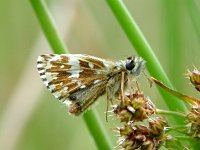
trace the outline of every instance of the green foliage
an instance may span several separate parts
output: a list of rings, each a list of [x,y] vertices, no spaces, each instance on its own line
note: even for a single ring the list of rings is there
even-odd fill
[[[187,81],[181,76],[188,68],[192,71],[192,65],[199,66],[200,46],[200,24],[199,20],[200,16],[200,2],[197,0],[177,0],[149,1],[111,0],[97,1],[91,0],[79,2],[80,1],[30,0],[35,11],[31,9],[29,1],[0,1],[1,20],[0,31],[0,48],[1,74],[0,78],[1,84],[0,105],[0,147],[2,146],[1,141],[8,141],[4,145],[13,147],[20,150],[33,149],[43,150],[48,149],[95,149],[96,146],[100,149],[113,149],[115,140],[112,131],[117,122],[108,117],[108,124],[105,120],[106,100],[99,100],[99,104],[96,108],[100,114],[96,114],[96,110],[91,110],[81,117],[73,117],[68,115],[64,106],[54,100],[54,98],[47,92],[40,100],[38,104],[32,102],[27,106],[31,112],[27,112],[27,118],[16,118],[20,113],[24,105],[15,101],[8,101],[19,98],[16,95],[26,74],[26,66],[30,61],[31,67],[35,68],[36,57],[31,59],[33,50],[38,40],[38,32],[42,29],[50,46],[54,53],[69,53],[68,48],[73,53],[85,53],[104,58],[117,59],[121,59],[134,53],[131,49],[135,49],[138,54],[147,60],[147,68],[150,74],[158,79],[170,87],[175,87],[177,91],[192,95],[198,98],[199,94],[194,92],[194,88],[188,85]],[[173,116],[172,123],[175,117],[176,124],[181,123],[180,110],[186,110],[185,106],[176,99],[160,89],[162,98],[154,87],[150,89],[145,81],[144,87],[145,95],[150,97],[153,102],[161,108],[165,108],[164,100],[171,111],[161,113]],[[53,16],[55,12],[60,12],[62,19],[67,20],[71,23],[68,33],[65,38],[61,38],[58,31],[57,20]],[[180,137],[179,141],[194,143],[192,149],[199,149],[199,140]],[[4,132],[2,126],[6,121],[6,116],[8,125],[6,128],[8,132],[6,137],[1,138]],[[28,94],[30,90],[35,90],[31,87],[20,93],[24,95]],[[29,88],[32,82],[33,72],[29,82],[25,83]],[[63,8],[60,8],[62,3],[64,8],[71,6],[69,10],[65,12]],[[7,116],[10,110],[14,110],[14,114]],[[9,130],[10,128],[17,129],[20,125],[22,130]],[[48,3],[50,7],[48,9],[45,3]],[[130,45],[126,37],[127,36],[131,44]],[[89,142],[95,138],[95,142]],[[77,7],[73,8],[75,2]],[[88,134],[87,129],[92,133]],[[14,109],[10,105],[15,105]],[[37,76],[38,81],[42,85]],[[68,12],[70,16],[68,19]],[[38,24],[39,19],[40,27]]]

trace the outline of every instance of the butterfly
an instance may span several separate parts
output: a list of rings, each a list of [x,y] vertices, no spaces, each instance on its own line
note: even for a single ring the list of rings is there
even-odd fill
[[[112,61],[84,54],[47,54],[43,55],[40,55],[37,60],[37,67],[40,77],[50,92],[60,101],[68,105],[69,107],[69,113],[76,115],[79,115],[83,112],[96,101],[99,97],[105,93],[107,93],[107,100],[111,101],[121,94],[123,95],[124,88],[127,84],[128,79],[135,78],[139,76],[144,69],[146,63],[144,59],[140,57],[128,57],[126,60]]]

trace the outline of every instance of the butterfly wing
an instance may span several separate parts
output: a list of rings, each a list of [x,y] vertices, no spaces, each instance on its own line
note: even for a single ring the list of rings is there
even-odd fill
[[[106,88],[107,82],[106,80],[102,80],[102,81],[85,88],[80,90],[75,91],[75,92],[70,94],[69,98],[72,100],[70,105],[69,108],[69,112],[73,114],[78,115],[85,111],[87,108],[95,102],[97,98],[103,94],[104,94]]]
[[[37,68],[41,78],[47,87],[53,94],[56,98],[64,102],[65,101],[79,101],[83,100],[79,98],[75,100],[73,96],[70,96],[78,91],[84,95],[83,93],[88,93],[82,91],[88,91],[85,89],[93,89],[94,85],[99,85],[96,87],[100,87],[101,85],[106,83],[109,77],[110,72],[111,72],[114,65],[113,61],[109,61],[92,56],[80,54],[63,54],[59,55],[55,54],[47,54],[45,55],[41,55],[38,57],[37,64]]]

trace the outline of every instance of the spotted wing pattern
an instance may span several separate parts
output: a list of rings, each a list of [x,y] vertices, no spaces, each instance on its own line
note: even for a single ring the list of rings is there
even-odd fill
[[[44,54],[46,55],[41,55],[38,57],[37,64],[37,68],[41,78],[47,87],[53,94],[56,98],[64,102],[68,101],[73,101],[73,97],[72,96],[69,100],[70,95],[83,91],[88,88],[98,84],[97,88],[101,86],[101,83],[105,84],[108,79],[113,67],[114,67],[114,63],[111,61],[109,61],[92,56],[81,54],[63,54],[59,55],[55,54]]]

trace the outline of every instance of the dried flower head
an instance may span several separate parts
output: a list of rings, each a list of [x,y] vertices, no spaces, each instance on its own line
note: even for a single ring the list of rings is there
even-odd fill
[[[166,86],[159,81],[154,78],[152,78],[152,80],[164,89],[177,97],[183,100],[189,104],[190,104],[191,108],[192,108],[190,112],[187,115],[187,123],[188,121],[187,128],[187,133],[188,135],[196,138],[200,138],[200,100],[191,96],[185,95],[174,90]],[[196,70],[194,70],[190,75],[190,79],[192,83],[195,83],[196,87],[197,88],[200,82],[200,73]]]
[[[126,95],[124,98],[124,100],[119,99],[119,104],[114,106],[112,111],[115,113],[122,123],[123,122],[127,122],[131,121],[135,122],[138,121],[142,121],[150,116],[155,113],[156,109],[154,105],[149,98],[147,98],[142,94],[144,93],[135,92],[137,93]]]
[[[188,128],[188,135],[189,135],[196,138],[200,138],[200,106],[198,105],[195,106],[195,104],[192,108],[192,109],[188,114],[187,116],[188,120],[188,126],[187,124]]]
[[[157,117],[153,119],[148,119],[149,123],[149,127],[150,133],[151,136],[158,137],[162,135],[164,131],[164,127],[168,126],[167,125],[167,123],[165,119],[160,117]]]
[[[191,82],[200,93],[200,72],[195,68],[191,73],[188,69],[188,74],[186,75],[188,75]]]
[[[123,126],[124,127],[118,128],[119,134],[119,140],[118,142],[121,147],[126,150],[140,149],[143,150],[155,150],[159,148],[164,142],[166,140],[165,135],[164,128],[165,130],[166,121],[162,118],[156,118],[152,120],[149,123],[148,127],[143,125],[135,125],[131,122],[128,123]]]
[[[119,138],[119,142],[118,140],[119,146],[120,146],[125,149],[126,149],[126,150],[139,148],[143,143],[145,140],[146,142],[146,136],[148,133],[148,128],[144,126],[135,126],[131,124],[125,124],[124,127],[119,128],[119,134],[120,132]]]

